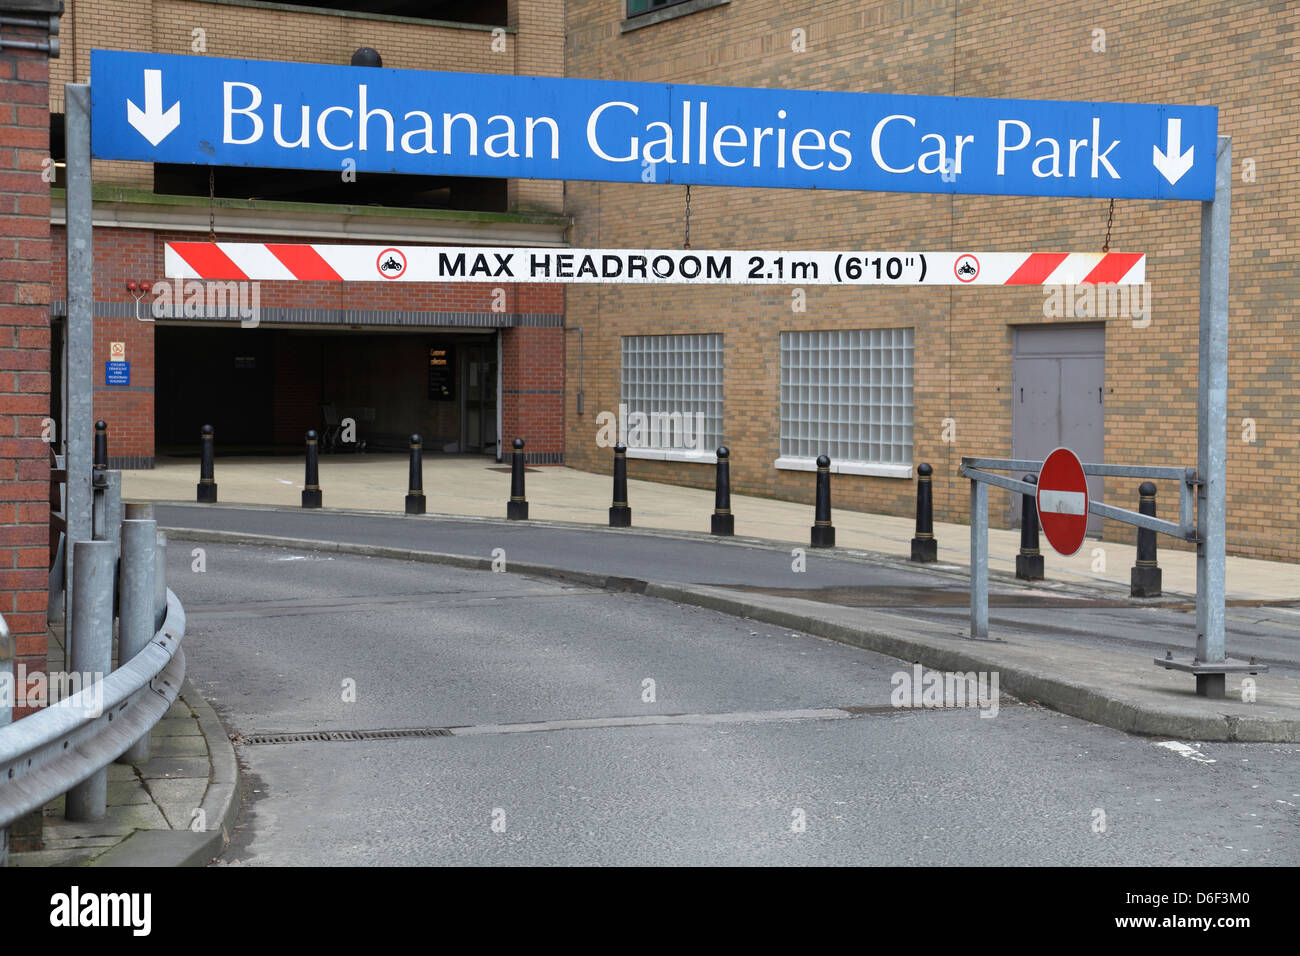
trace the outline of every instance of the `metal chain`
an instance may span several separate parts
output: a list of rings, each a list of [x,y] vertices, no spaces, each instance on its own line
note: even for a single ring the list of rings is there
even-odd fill
[[[1109,252],[1115,205],[1115,199],[1111,198],[1109,204],[1109,208],[1105,239],[1102,248],[1103,253]]]
[[[691,249],[690,234],[691,200],[691,186],[687,183],[685,197],[685,218],[684,249]]]
[[[210,202],[209,231],[209,242],[216,243],[215,219],[214,170],[210,166],[209,173],[209,198]]]

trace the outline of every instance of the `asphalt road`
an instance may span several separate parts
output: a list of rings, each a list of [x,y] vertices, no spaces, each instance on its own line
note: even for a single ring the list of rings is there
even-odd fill
[[[700,537],[693,539],[594,529],[555,528],[524,522],[500,522],[338,514],[331,512],[171,506],[158,505],[155,509],[160,526],[225,530],[396,547],[487,557],[497,548],[503,548],[509,560],[657,581],[749,588],[770,592],[799,591],[801,596],[849,606],[887,607],[942,626],[946,632],[963,631],[968,618],[969,594],[965,569],[923,569],[903,562],[871,563],[807,549],[805,573],[793,573],[790,551]],[[990,584],[990,629],[995,634],[1145,652],[1153,656],[1185,656],[1195,643],[1194,608],[1132,604],[1122,595],[1003,584]],[[1300,676],[1300,603],[1289,606],[1231,606],[1225,611],[1228,654],[1241,659],[1253,656],[1279,674]]]
[[[227,865],[346,864],[1288,864],[1300,863],[1300,785],[1294,745],[1205,744],[1186,753],[1005,699],[991,718],[974,708],[898,709],[889,706],[895,676],[908,665],[855,648],[674,603],[503,574],[308,551],[206,544],[204,571],[196,573],[189,548],[169,550],[169,584],[183,597],[190,620],[185,641],[190,677],[235,733],[246,786],[244,811],[222,862]],[[398,730],[450,735],[279,743],[256,742],[259,734]]]

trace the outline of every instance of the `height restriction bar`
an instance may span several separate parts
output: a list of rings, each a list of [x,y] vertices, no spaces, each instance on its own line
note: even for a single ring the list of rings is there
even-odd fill
[[[1138,253],[1074,253],[825,251],[614,249],[573,249],[179,242],[166,245],[165,272],[169,278],[266,281],[289,280],[343,281],[572,283],[958,286],[963,285],[1027,286],[1100,284],[1139,285],[1145,282],[1146,255]]]

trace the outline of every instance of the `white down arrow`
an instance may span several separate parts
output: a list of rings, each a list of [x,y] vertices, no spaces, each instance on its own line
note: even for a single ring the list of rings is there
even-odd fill
[[[1157,169],[1168,181],[1172,186],[1193,166],[1194,147],[1189,146],[1188,150],[1180,155],[1181,139],[1181,119],[1168,118],[1167,147],[1163,154],[1158,146],[1153,146],[1153,163]]]
[[[131,99],[127,100],[128,122],[149,141],[155,147],[172,132],[180,123],[180,104],[179,100],[164,112],[162,108],[162,77],[161,70],[147,68],[144,72],[144,92],[145,108],[143,112]]]

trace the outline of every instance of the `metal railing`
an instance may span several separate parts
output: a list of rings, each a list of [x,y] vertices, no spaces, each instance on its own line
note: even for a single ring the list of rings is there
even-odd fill
[[[8,825],[66,792],[68,820],[102,820],[107,810],[107,766],[119,757],[135,763],[149,759],[150,732],[176,699],[185,675],[185,657],[181,647],[187,621],[182,604],[165,583],[166,536],[158,533],[149,506],[128,505],[124,520],[118,492],[120,475],[112,471],[96,482],[94,501],[94,540],[73,542],[72,588],[51,594],[52,604],[66,599],[67,670],[57,676],[44,674],[49,701],[20,701],[18,690],[29,682],[0,667],[0,678],[10,681],[0,702],[0,867],[7,863]],[[10,724],[10,707],[23,703],[49,703],[43,709]],[[112,668],[112,649],[116,618],[120,666]],[[0,617],[0,651],[8,644],[8,630]],[[61,699],[54,701],[55,687],[62,688]]]

